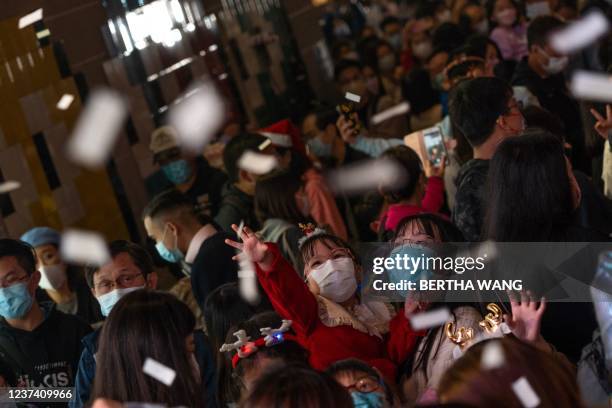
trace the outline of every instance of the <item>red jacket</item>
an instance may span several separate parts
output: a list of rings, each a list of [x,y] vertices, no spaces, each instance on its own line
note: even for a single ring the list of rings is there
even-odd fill
[[[395,381],[396,369],[414,351],[417,339],[425,333],[412,330],[402,310],[390,321],[390,330],[383,339],[357,330],[347,325],[331,327],[325,326],[320,320],[317,300],[287,260],[283,258],[275,244],[267,243],[268,247],[274,258],[271,271],[265,272],[258,265],[256,268],[258,279],[277,313],[284,319],[292,320],[292,326],[301,344],[310,352],[310,364],[314,369],[323,370],[336,361],[351,358],[360,359],[379,369],[388,380]]]
[[[438,213],[444,202],[444,183],[442,177],[429,177],[425,189],[425,193],[420,206],[405,204],[390,204],[387,211],[381,218],[381,222],[384,222],[384,229],[388,231],[394,231],[399,223],[406,217],[421,213]]]

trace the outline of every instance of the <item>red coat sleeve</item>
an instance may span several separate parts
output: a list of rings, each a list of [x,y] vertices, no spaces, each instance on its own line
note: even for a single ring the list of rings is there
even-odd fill
[[[271,243],[267,243],[269,249],[273,255],[272,269],[268,271],[264,271],[256,264],[256,272],[260,283],[267,295],[277,313],[284,319],[292,320],[292,327],[298,336],[305,336],[309,335],[318,320],[318,304],[316,298],[310,291],[305,283],[301,279],[290,263],[283,258],[277,246]]]
[[[387,340],[387,352],[390,360],[399,366],[399,365],[403,364],[410,355],[415,352],[417,343],[420,337],[422,337],[427,333],[425,330],[419,331],[414,331],[411,327],[409,321],[405,316],[403,307],[390,322],[389,333]]]
[[[444,198],[444,183],[442,177],[429,177],[427,183],[425,190],[425,194],[423,199],[421,203],[421,207],[427,212],[438,213],[443,204]]]

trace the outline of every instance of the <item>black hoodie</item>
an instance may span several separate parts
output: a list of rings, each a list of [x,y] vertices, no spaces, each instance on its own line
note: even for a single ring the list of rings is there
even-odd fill
[[[25,387],[41,386],[46,387],[70,387],[74,386],[74,381],[82,348],[81,341],[82,337],[92,331],[90,326],[75,316],[65,314],[55,309],[55,305],[51,303],[41,303],[40,306],[45,316],[43,322],[31,332],[15,328],[9,325],[5,319],[0,317],[0,361],[9,367],[16,374],[18,386]]]
[[[473,159],[463,165],[460,170],[456,180],[457,190],[454,210],[452,216],[452,221],[462,232],[466,240],[472,242],[480,240],[485,213],[485,206],[484,201],[485,197],[486,182],[489,169],[489,160]]]

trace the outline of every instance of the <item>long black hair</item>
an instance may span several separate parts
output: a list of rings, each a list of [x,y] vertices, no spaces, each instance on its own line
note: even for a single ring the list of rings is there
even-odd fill
[[[490,163],[486,195],[488,202],[484,228],[485,237],[500,242],[530,242],[559,240],[571,222],[574,210],[573,196],[563,146],[558,137],[539,129],[529,130],[520,137],[510,138],[500,144]]]
[[[181,406],[202,407],[200,381],[194,370],[187,346],[187,339],[193,332],[195,325],[195,317],[186,305],[171,294],[156,291],[138,290],[122,297],[113,308],[103,327],[100,335],[95,378],[91,400],[98,398],[106,398],[123,402],[133,401],[162,403],[171,406]],[[142,368],[146,358],[151,358],[179,373],[171,385],[167,386],[144,373]]]

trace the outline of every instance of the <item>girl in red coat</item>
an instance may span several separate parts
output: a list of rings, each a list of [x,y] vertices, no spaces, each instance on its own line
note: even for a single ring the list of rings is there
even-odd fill
[[[291,320],[298,339],[310,353],[310,363],[313,368],[322,370],[337,361],[349,358],[358,358],[377,368],[391,381],[395,382],[396,367],[404,361],[414,349],[418,337],[423,334],[413,331],[403,312],[395,314],[390,305],[378,302],[361,303],[358,290],[361,270],[354,253],[344,241],[333,235],[317,230],[306,237],[300,248],[304,263],[304,280],[281,255],[275,244],[261,242],[250,229],[246,227],[239,231],[237,225],[232,226],[244,243],[226,240],[227,244],[240,250],[254,262],[258,279],[276,311],[284,319]]]

